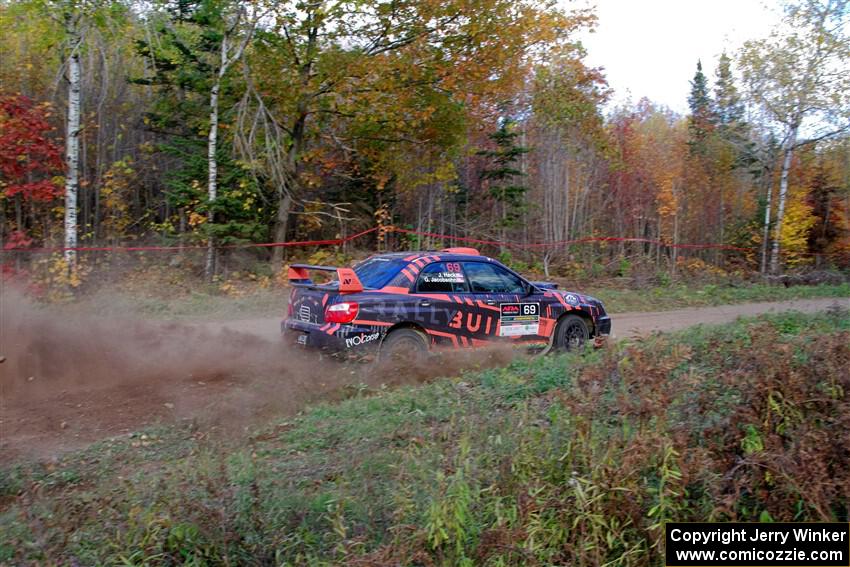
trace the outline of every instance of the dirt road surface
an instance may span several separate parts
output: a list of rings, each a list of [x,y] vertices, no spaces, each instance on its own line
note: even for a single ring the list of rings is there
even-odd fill
[[[287,350],[280,344],[280,318],[262,318],[194,324],[56,316],[18,300],[2,297],[0,324],[0,355],[7,358],[0,366],[0,466],[22,458],[48,459],[102,439],[126,434],[149,426],[189,421],[205,429],[236,433],[267,416],[293,413],[311,401],[343,397],[354,385],[376,386],[418,382],[435,376],[382,373],[367,364],[356,365],[317,361],[313,356]],[[681,329],[698,323],[713,324],[729,322],[738,317],[789,310],[813,312],[836,306],[850,308],[850,298],[831,298],[686,309],[665,312],[612,314],[615,337],[622,338],[658,331]],[[454,354],[439,363],[440,375],[454,375],[464,366],[488,367],[506,364],[517,353],[498,349]]]
[[[719,324],[731,322],[740,317],[750,317],[768,313],[774,313],[784,311],[795,311],[810,313],[826,310],[834,306],[850,309],[850,298],[822,298],[818,299],[806,299],[777,302],[765,302],[682,309],[663,312],[640,312],[613,314],[614,334],[616,338],[627,338],[656,331],[673,331],[683,329],[698,324]]]
[[[779,302],[764,302],[682,309],[656,312],[632,312],[611,314],[614,338],[628,338],[657,331],[673,331],[682,329],[698,324],[720,324],[733,321],[739,317],[747,317],[783,311],[796,311],[811,313],[825,310],[835,305],[850,310],[850,298],[820,298],[812,299],[791,300]],[[270,340],[276,338],[280,332],[280,318],[255,318],[209,324],[211,329],[220,328],[256,335]]]

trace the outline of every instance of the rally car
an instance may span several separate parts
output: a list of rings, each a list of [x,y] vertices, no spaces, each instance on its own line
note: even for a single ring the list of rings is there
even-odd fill
[[[482,256],[473,248],[450,248],[439,251],[375,254],[353,268],[342,268],[296,264],[288,269],[291,286],[287,318],[280,324],[283,337],[292,343],[336,353],[394,355],[422,354],[436,347],[465,348],[507,341],[517,345],[535,346],[540,350],[570,350],[579,348],[589,341],[599,342],[611,332],[611,321],[600,301],[582,294],[558,290],[556,284],[529,281],[494,259]],[[335,272],[338,278],[327,283],[313,283],[308,272],[314,270]]]

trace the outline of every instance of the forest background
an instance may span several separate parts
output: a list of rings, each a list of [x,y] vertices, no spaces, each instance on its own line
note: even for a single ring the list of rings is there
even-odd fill
[[[114,254],[88,255],[75,248],[168,246],[168,262],[210,279],[237,267],[276,273],[294,255],[311,255],[314,261],[342,261],[349,248],[246,247],[242,245],[342,239],[375,228],[351,246],[372,249],[436,248],[476,239],[494,242],[482,248],[507,262],[563,275],[641,264],[672,275],[687,261],[716,269],[776,274],[793,269],[850,269],[850,11],[847,0],[795,0],[782,5],[783,20],[767,37],[755,38],[714,61],[695,61],[686,116],[645,99],[612,107],[603,69],[588,67],[579,37],[596,23],[593,10],[542,0],[482,0],[192,1],[0,0],[0,248],[6,277],[41,270],[73,285],[115,261]]]

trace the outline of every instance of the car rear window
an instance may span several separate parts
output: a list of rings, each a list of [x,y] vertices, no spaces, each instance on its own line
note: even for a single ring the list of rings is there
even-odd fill
[[[407,263],[407,262],[399,258],[373,257],[366,260],[354,267],[355,272],[365,289],[380,289],[389,283],[400,271]]]

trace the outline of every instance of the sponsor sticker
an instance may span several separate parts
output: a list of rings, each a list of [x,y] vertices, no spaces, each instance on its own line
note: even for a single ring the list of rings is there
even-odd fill
[[[565,296],[565,300],[571,305],[577,305],[579,304],[579,300],[577,296],[573,294],[566,294]]]
[[[350,348],[354,346],[358,346],[375,340],[379,337],[380,333],[376,332],[371,334],[364,334],[356,335],[352,337],[346,339],[346,348]]]
[[[540,308],[539,303],[502,303],[500,306],[500,323],[499,336],[507,337],[518,336],[535,335],[539,334],[539,328]]]

